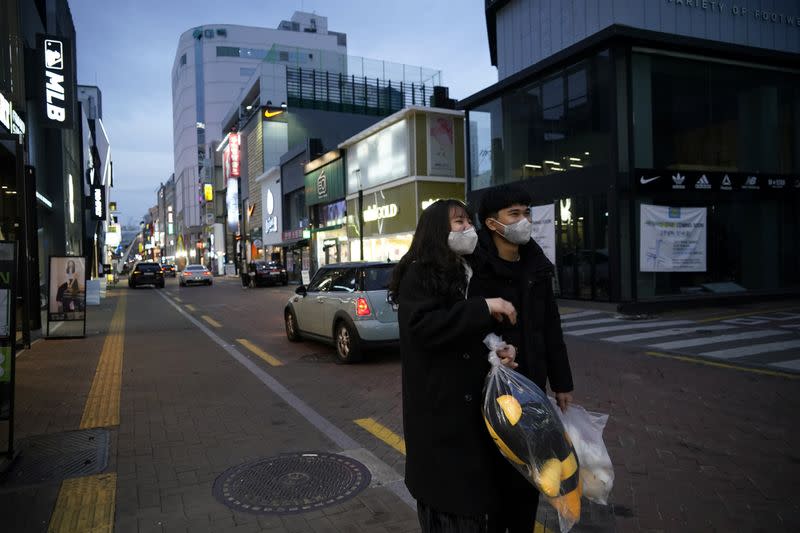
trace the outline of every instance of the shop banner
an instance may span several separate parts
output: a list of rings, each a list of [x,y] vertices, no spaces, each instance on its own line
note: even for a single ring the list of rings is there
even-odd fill
[[[74,121],[74,90],[72,44],[71,40],[60,36],[38,34],[38,52],[40,59],[39,67],[40,98],[42,109],[42,126],[48,127],[72,129]]]
[[[340,158],[305,175],[305,197],[306,205],[308,206],[335,201],[345,197],[344,160]]]
[[[48,318],[49,322],[66,321],[85,321],[86,294],[85,257],[70,256],[66,257],[50,257],[50,281],[48,311]]]
[[[14,242],[0,242],[0,420],[9,420],[12,415],[13,378],[16,335],[14,320],[15,316],[15,275],[17,271],[16,246]]]
[[[454,129],[454,122],[452,117],[441,115],[427,115],[428,139],[428,175],[433,176],[455,176],[455,152]]]
[[[641,204],[640,209],[640,271],[645,272],[705,272],[707,261],[707,208],[671,207]]]
[[[716,171],[683,171],[648,169],[635,169],[635,185],[636,189],[646,194],[669,191],[682,192],[718,192],[726,195],[737,192],[776,193],[800,193],[800,176],[796,175],[730,172]]]
[[[544,253],[554,266],[556,262],[555,247],[555,223],[554,225],[555,211],[554,204],[546,204],[548,205],[534,206],[531,207],[532,224],[532,237],[542,249]]]

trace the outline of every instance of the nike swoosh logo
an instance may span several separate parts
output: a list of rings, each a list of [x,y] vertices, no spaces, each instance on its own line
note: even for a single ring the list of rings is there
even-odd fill
[[[264,110],[264,118],[270,118],[279,115],[283,113],[283,110],[279,110],[273,111],[266,110],[265,112]]]
[[[656,180],[660,178],[660,176],[658,176],[651,178],[645,178],[643,175],[640,179],[640,183],[642,184],[646,184]]]

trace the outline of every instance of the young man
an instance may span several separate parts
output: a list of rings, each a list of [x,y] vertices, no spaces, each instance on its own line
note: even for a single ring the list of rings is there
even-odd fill
[[[559,314],[552,288],[553,267],[538,244],[531,238],[531,196],[519,186],[507,185],[488,190],[482,197],[477,217],[481,224],[478,246],[471,259],[473,274],[469,289],[470,296],[499,297],[511,302],[517,311],[516,326],[504,321],[495,331],[507,342],[517,348],[517,370],[546,391],[548,382],[561,409],[565,410],[572,400],[573,381],[561,327]],[[490,517],[490,532],[529,532],[533,530],[538,502],[538,491],[505,460],[501,465],[500,479],[508,480],[499,484],[498,489],[503,492],[504,510]]]

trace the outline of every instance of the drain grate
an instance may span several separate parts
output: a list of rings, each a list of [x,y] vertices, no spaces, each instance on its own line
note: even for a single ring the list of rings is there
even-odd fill
[[[224,472],[215,481],[213,489],[214,496],[225,505],[233,509],[256,514],[292,514],[305,512],[337,504],[353,497],[369,485],[371,478],[369,470],[362,464],[346,456],[322,453],[295,453],[257,460],[234,467]]]
[[[0,489],[4,488],[49,483],[73,477],[95,474],[103,471],[107,467],[108,461],[109,435],[108,429],[92,429],[34,436],[20,440],[17,447],[19,454],[11,466],[0,478]]]

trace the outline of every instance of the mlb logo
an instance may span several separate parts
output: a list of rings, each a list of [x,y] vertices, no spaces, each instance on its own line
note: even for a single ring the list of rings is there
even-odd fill
[[[63,45],[61,41],[47,39],[44,41],[45,47],[45,66],[47,69],[58,70],[63,70]]]

